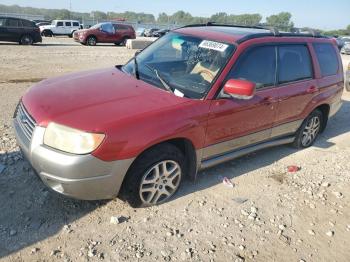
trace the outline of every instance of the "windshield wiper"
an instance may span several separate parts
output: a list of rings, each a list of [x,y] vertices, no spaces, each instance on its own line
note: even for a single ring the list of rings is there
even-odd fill
[[[136,79],[139,79],[139,75],[138,64],[136,56],[134,56],[134,74]]]
[[[153,68],[145,63],[145,66],[155,73],[155,74],[166,90],[172,92],[173,94],[173,91],[169,85],[159,74],[158,70],[154,68]]]

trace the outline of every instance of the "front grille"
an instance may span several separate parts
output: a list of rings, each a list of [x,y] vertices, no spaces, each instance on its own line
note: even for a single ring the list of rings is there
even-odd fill
[[[35,121],[29,114],[26,110],[22,103],[23,102],[20,102],[16,110],[15,117],[17,121],[17,122],[23,133],[29,141],[31,140],[36,123]]]

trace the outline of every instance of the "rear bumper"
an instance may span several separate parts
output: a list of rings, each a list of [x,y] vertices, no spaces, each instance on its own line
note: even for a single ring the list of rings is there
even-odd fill
[[[33,40],[34,43],[42,42],[42,38],[40,33],[38,33],[34,35]]]
[[[103,161],[91,155],[74,155],[55,150],[43,145],[43,140],[45,128],[41,127],[35,127],[31,141],[28,140],[15,118],[13,122],[15,131],[17,142],[24,155],[36,171],[45,185],[57,192],[75,198],[85,200],[91,200],[110,199],[117,196],[127,171],[134,159],[121,160],[109,162]]]
[[[340,101],[335,102],[331,104],[330,103],[329,117],[331,117],[335,115],[339,110],[341,107],[343,103],[342,100],[338,100]]]

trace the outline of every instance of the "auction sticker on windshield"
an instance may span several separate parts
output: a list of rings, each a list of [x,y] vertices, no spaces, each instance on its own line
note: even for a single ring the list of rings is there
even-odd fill
[[[215,50],[218,51],[223,52],[227,49],[228,45],[221,43],[213,41],[204,40],[200,43],[199,47],[207,49]]]

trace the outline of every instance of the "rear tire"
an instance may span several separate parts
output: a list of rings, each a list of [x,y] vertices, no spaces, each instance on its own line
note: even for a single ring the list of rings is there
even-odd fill
[[[22,45],[32,45],[33,43],[33,37],[30,35],[23,35],[20,39],[19,44]]]
[[[127,201],[132,207],[144,207],[157,205],[165,202],[171,198],[176,192],[180,186],[185,170],[185,159],[181,151],[174,145],[166,143],[154,147],[144,153],[138,158],[137,158],[125,177],[120,193],[120,198]]]
[[[115,45],[120,46],[126,46],[126,45],[128,38],[124,38],[121,42],[117,43],[115,43]]]
[[[73,38],[74,33],[76,31],[72,31],[74,32],[71,32],[72,33],[68,35],[69,38]]]
[[[316,109],[305,119],[300,127],[296,133],[295,138],[295,139],[292,145],[296,148],[301,149],[309,147],[313,145],[318,136],[322,129],[325,120],[323,115],[321,111],[317,109]]]

